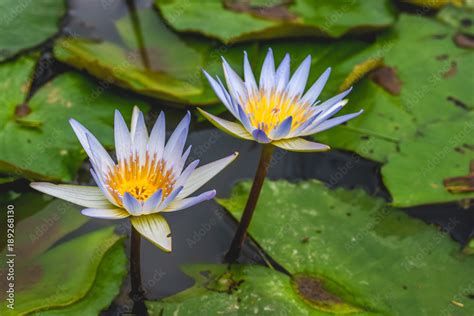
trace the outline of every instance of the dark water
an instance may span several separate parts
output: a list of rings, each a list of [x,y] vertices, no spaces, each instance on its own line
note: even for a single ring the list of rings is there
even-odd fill
[[[235,220],[224,210],[213,201],[208,201],[190,209],[166,215],[173,233],[173,245],[174,251],[170,254],[163,253],[147,241],[142,242],[142,280],[149,299],[157,299],[171,295],[190,287],[193,283],[192,279],[183,274],[180,269],[180,265],[195,263],[220,263],[229,245],[236,226]],[[268,178],[295,181],[310,179],[318,179],[333,187],[362,188],[370,194],[390,201],[390,196],[381,181],[379,164],[364,159],[354,154],[335,150],[327,153],[300,154],[276,150]],[[188,144],[194,144],[190,161],[199,158],[203,164],[225,156],[235,151],[241,152],[239,158],[204,187],[202,191],[214,188],[218,189],[218,197],[228,197],[233,186],[239,180],[252,178],[257,166],[260,148],[256,143],[233,138],[213,128],[206,123],[197,123],[194,116],[193,121],[194,128],[188,139]],[[101,0],[75,0],[70,2],[69,16],[64,20],[63,32],[88,37],[120,41],[112,22],[128,13],[125,1]],[[474,208],[464,208],[456,203],[425,206],[407,209],[408,214],[445,228],[453,221],[458,222],[451,234],[461,245],[465,244],[473,233],[474,221]],[[35,82],[35,87],[40,85],[59,73],[71,69],[53,60],[47,44],[44,49],[43,63],[49,67],[41,67]],[[129,285],[128,279],[123,286],[122,293],[103,315],[112,315],[128,311],[130,306],[127,297]],[[240,260],[247,263],[264,264],[264,253],[250,240],[246,245]],[[78,235],[105,225],[117,224],[117,221],[93,220],[58,242],[63,242]],[[154,106],[150,118],[161,110],[165,110],[169,118],[175,114],[184,115],[184,110],[166,109],[155,100],[143,98]],[[27,187],[26,182],[20,181],[12,185],[0,187],[0,190],[13,189],[24,191]],[[137,7],[149,7],[152,1],[137,1]],[[116,88],[117,93],[129,94],[130,93]],[[88,176],[81,176],[81,180],[89,181]]]

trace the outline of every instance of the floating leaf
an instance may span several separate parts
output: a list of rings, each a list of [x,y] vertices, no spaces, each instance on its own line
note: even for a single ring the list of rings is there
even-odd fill
[[[28,193],[20,195],[20,197],[8,203],[14,206],[15,214],[15,236],[14,253],[23,260],[26,261],[37,256],[45,251],[62,237],[78,228],[82,225],[87,222],[88,218],[80,214],[79,210],[70,203],[56,199],[52,200],[48,197],[44,195],[35,193]],[[1,223],[7,223],[6,215]],[[5,256],[5,249],[1,254]]]
[[[61,20],[66,11],[66,1],[62,0],[44,0],[28,1],[4,0],[0,2],[0,10],[1,14],[0,23],[0,27],[2,30],[0,37],[0,62],[18,53],[19,51],[37,46],[51,37],[58,31]]]
[[[166,20],[175,30],[183,32],[198,32],[207,36],[216,38],[225,43],[254,39],[282,38],[300,36],[324,36],[337,38],[351,31],[361,32],[384,28],[390,25],[395,20],[395,13],[390,1],[369,0],[361,1],[357,0],[336,2],[329,0],[318,1],[304,0],[295,0],[293,4],[285,5],[275,1],[260,3],[250,3],[246,1],[231,1],[209,0],[204,2],[200,1],[176,0],[158,0],[154,2]]]
[[[22,315],[40,310],[69,305],[76,302],[85,297],[92,287],[100,264],[106,253],[121,239],[113,232],[113,228],[109,227],[79,237],[56,246],[37,257],[27,262],[16,261],[15,280],[15,309],[16,315]],[[124,262],[123,245],[118,249],[114,251],[114,264],[119,265],[121,269],[121,274],[115,268],[110,273],[123,275],[125,270]],[[110,294],[114,290],[107,287],[107,294],[100,298],[101,302],[93,302],[95,306],[107,306],[112,298]],[[7,309],[6,304],[2,304],[0,312],[6,313]],[[2,291],[2,300],[5,300],[5,292]],[[114,282],[113,287],[120,283]],[[1,288],[6,288],[4,282]],[[119,256],[119,250],[123,253]],[[106,279],[109,277],[101,276]]]
[[[224,265],[196,265],[184,267],[184,271],[196,280],[195,286],[181,293],[158,302],[147,301],[149,316],[168,315],[194,315],[197,311],[206,315],[305,315],[328,315],[323,312],[319,313],[306,303],[295,291],[295,284],[289,276],[279,272],[259,266],[247,266],[241,265],[233,266],[229,269]],[[342,308],[341,312],[353,312],[358,310],[339,304],[338,308]]]
[[[3,103],[4,110],[0,114],[0,142],[2,149],[0,153],[0,171],[19,175],[30,178],[69,181],[73,179],[84,157],[81,146],[68,123],[69,118],[73,118],[85,124],[106,146],[111,147],[113,143],[113,109],[119,109],[126,117],[130,118],[133,105],[140,105],[143,111],[148,107],[136,99],[115,95],[106,88],[99,87],[80,75],[75,73],[62,74],[38,90],[30,100],[26,102],[26,96],[29,90],[30,80],[36,60],[27,56],[6,64],[0,65],[0,98]],[[27,113],[21,109],[21,115],[18,114],[18,107],[25,107],[25,103],[28,109]]]
[[[118,295],[122,281],[127,271],[126,267],[127,259],[123,249],[123,245],[118,242],[109,249],[105,254],[98,268],[97,275],[95,280],[92,286],[85,296],[78,301],[70,305],[64,307],[45,310],[30,314],[37,316],[69,315],[67,316],[98,315],[104,309],[110,305],[114,297]]]
[[[468,195],[448,193],[443,186],[444,179],[468,173],[470,159],[474,159],[474,154],[469,149],[472,144],[469,137],[471,114],[474,108],[474,97],[469,88],[474,85],[472,53],[468,49],[458,47],[452,38],[458,30],[448,25],[432,19],[416,16],[402,15],[394,29],[378,39],[376,45],[359,54],[366,55],[367,60],[377,57],[383,57],[385,69],[391,69],[378,78],[376,72],[367,79],[362,80],[356,87],[350,98],[351,103],[355,103],[366,110],[363,115],[343,126],[315,135],[316,140],[327,143],[333,147],[354,151],[367,158],[386,163],[383,173],[385,184],[392,195],[395,206],[409,206],[458,200],[468,197]],[[460,131],[455,126],[467,126],[468,131],[460,136],[452,131]],[[431,148],[429,152],[420,150],[420,146]],[[433,170],[421,176],[421,170]],[[461,157],[459,146],[465,146]],[[353,112],[353,108],[341,111]],[[421,177],[413,182],[416,176]],[[393,158],[394,166],[390,166]]]
[[[449,234],[410,217],[403,212],[385,205],[382,199],[370,197],[361,190],[350,191],[342,189],[330,190],[321,183],[314,181],[292,184],[282,181],[265,183],[249,232],[266,252],[294,276],[306,275],[333,282],[352,294],[352,304],[383,315],[433,315],[441,313],[457,315],[471,315],[474,311],[473,289],[470,276],[474,271],[474,257],[462,254],[459,245],[449,238]],[[240,219],[251,183],[246,182],[237,186],[231,198],[220,202]],[[452,300],[462,303],[463,307],[451,304]],[[457,223],[453,221],[447,228],[452,230]]]
[[[474,141],[472,136],[474,129],[474,113],[471,112],[464,117],[446,122],[433,123],[424,128],[418,130],[417,136],[401,141],[399,153],[390,156],[388,164],[382,167],[382,174],[385,184],[393,197],[393,204],[402,207],[406,206],[454,201],[467,198],[474,198],[474,192],[458,193],[450,192],[443,183],[445,179],[470,174],[470,164],[474,157]]]
[[[313,67],[308,81],[312,82],[329,66],[333,66],[333,74],[330,81],[330,87],[324,91],[326,97],[332,92],[339,91],[348,76],[354,80],[364,75],[371,67],[360,70],[353,68],[364,61],[365,55],[357,55],[369,45],[360,41],[350,40],[333,43],[297,40],[284,42],[276,41],[260,44],[237,44],[228,46],[205,40],[194,40],[183,36],[179,36],[168,30],[155,12],[151,10],[142,10],[136,13],[142,29],[153,29],[158,31],[145,33],[143,37],[144,47],[140,50],[132,29],[130,17],[126,17],[116,23],[125,46],[109,42],[100,42],[77,38],[63,38],[56,43],[55,50],[56,57],[64,62],[85,70],[105,81],[153,97],[180,103],[198,105],[215,104],[219,102],[215,94],[202,73],[203,68],[211,74],[223,77],[221,55],[240,73],[242,72],[243,50],[247,51],[251,62],[258,70],[269,47],[273,47],[278,63],[287,51],[291,54],[294,66],[309,54],[313,56]],[[144,65],[145,59],[149,65],[149,70]],[[147,56],[142,56],[139,52],[145,52]]]

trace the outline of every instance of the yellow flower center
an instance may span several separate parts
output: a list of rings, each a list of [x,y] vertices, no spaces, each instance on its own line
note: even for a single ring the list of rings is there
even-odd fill
[[[109,172],[106,178],[106,183],[111,189],[114,198],[119,205],[123,207],[120,197],[127,192],[134,196],[138,201],[146,201],[153,193],[162,188],[162,199],[166,198],[172,191],[175,181],[171,168],[167,170],[165,162],[161,160],[157,162],[154,160],[150,160],[147,153],[145,164],[140,167],[138,160],[132,157],[128,160],[120,163],[115,166],[113,170]]]
[[[246,113],[248,114],[251,125],[264,131],[268,134],[273,129],[290,116],[292,117],[292,123],[291,130],[293,130],[299,126],[309,118],[311,114],[307,105],[301,102],[298,97],[289,98],[285,93],[274,92],[267,94],[264,90],[260,90],[256,95],[249,97],[243,108]]]

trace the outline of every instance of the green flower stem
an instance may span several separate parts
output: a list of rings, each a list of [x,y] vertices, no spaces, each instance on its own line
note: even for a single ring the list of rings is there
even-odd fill
[[[141,238],[140,233],[131,225],[130,250],[130,267],[131,289],[129,295],[133,303],[133,313],[139,315],[146,309],[144,302],[145,296],[141,282],[141,266],[140,262]]]
[[[226,262],[232,263],[236,261],[241,251],[243,243],[246,237],[248,228],[250,224],[264,181],[269,167],[274,147],[273,145],[269,144],[263,145],[259,163],[247,202],[240,222],[230,248],[225,257]]]
[[[150,69],[150,62],[147,50],[144,43],[144,39],[143,34],[139,20],[135,3],[135,0],[125,0],[129,11],[133,29],[136,38],[139,51],[142,61],[144,67],[148,70]]]

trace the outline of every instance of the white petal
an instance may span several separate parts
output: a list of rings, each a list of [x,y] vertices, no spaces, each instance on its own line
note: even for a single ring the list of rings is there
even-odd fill
[[[300,96],[304,91],[307,81],[310,69],[311,63],[311,57],[309,54],[305,59],[300,65],[295,72],[289,82],[287,86],[287,92],[289,97]]]
[[[161,203],[162,197],[162,189],[159,189],[146,200],[143,204],[143,212],[144,214],[148,214],[152,213],[157,210],[160,203]]]
[[[148,143],[148,151],[150,155],[150,158],[155,159],[156,162],[162,159],[164,153],[164,149],[166,133],[166,128],[165,117],[164,112],[160,112],[157,121],[156,121],[152,130],[150,136]]]
[[[258,89],[255,78],[253,72],[251,68],[250,62],[249,62],[247,53],[244,50],[244,72],[245,86],[249,95],[254,95],[257,93]]]
[[[290,55],[287,53],[276,71],[276,91],[282,92],[286,87],[289,81],[290,73]]]
[[[93,134],[81,124],[77,121],[73,119],[70,119],[69,121],[72,128],[85,151],[89,158],[92,158],[92,154],[90,150],[89,143],[88,143],[86,135],[89,134]]]
[[[331,68],[327,68],[325,72],[321,75],[311,87],[305,94],[302,98],[301,101],[302,103],[306,103],[310,105],[313,105],[319,96],[325,86],[331,72]]]
[[[247,114],[239,104],[238,107],[239,119],[242,124],[246,130],[250,133],[252,133],[255,128],[251,125],[250,120]]]
[[[144,165],[146,161],[146,154],[148,139],[148,134],[144,119],[143,113],[139,111],[137,115],[135,126],[131,133],[131,136],[133,151],[138,159],[140,166]]]
[[[326,111],[334,105],[340,102],[351,92],[352,88],[352,87],[335,96],[327,100],[321,104],[315,107],[319,112],[323,112]]]
[[[133,141],[139,117],[139,115],[141,112],[137,106],[134,106],[132,114],[131,122],[130,135],[130,136]]]
[[[234,109],[232,101],[230,97],[220,81],[219,82],[214,79],[204,70],[203,71],[203,72],[210,84],[215,93],[224,105],[229,111],[235,115],[236,113],[235,109]]]
[[[224,73],[228,88],[230,93],[237,101],[244,104],[247,97],[245,86],[241,78],[237,74],[230,66],[224,58],[222,58],[223,64]]]
[[[121,113],[117,110],[115,111],[114,126],[114,135],[116,151],[117,161],[120,163],[129,159],[131,155],[131,140],[129,131]]]
[[[111,209],[86,208],[88,209],[82,209],[81,213],[86,216],[97,218],[108,219],[121,219],[130,216],[130,214],[124,210],[119,208]]]
[[[309,135],[321,132],[328,129],[341,124],[358,116],[362,113],[363,113],[363,109],[358,112],[340,116],[338,117],[327,120],[318,125],[317,125],[312,129],[305,130],[302,134],[302,136]]]
[[[176,157],[178,151],[179,151],[179,157],[181,156],[182,150],[184,147],[187,136],[188,131],[190,122],[190,112],[188,111],[184,118],[180,122],[177,126],[167,142],[164,151],[164,160],[169,161],[168,159],[172,159]],[[181,151],[178,149],[181,148]]]
[[[185,186],[184,185],[191,174],[192,174],[199,163],[199,159],[197,159],[189,164],[181,174],[177,180],[176,181],[175,185],[176,187],[183,186]]]
[[[140,202],[133,196],[129,193],[125,192],[122,198],[122,202],[124,206],[124,207],[131,215],[136,216],[142,214],[142,206]]]
[[[259,84],[259,88],[264,90],[268,93],[270,93],[274,87],[275,83],[275,67],[273,53],[271,47],[268,51],[262,67]]]
[[[29,185],[36,190],[78,205],[91,208],[115,208],[115,206],[110,203],[98,187],[89,186],[67,185],[59,185],[43,182],[34,182]]]
[[[283,138],[288,135],[291,129],[292,123],[292,118],[291,116],[287,118],[272,130],[269,135],[271,139],[276,140]]]
[[[186,162],[188,157],[189,157],[191,151],[192,145],[190,145],[179,160],[177,159],[179,161],[174,162],[173,169],[176,176],[179,176],[181,173]]]
[[[131,222],[134,228],[144,237],[158,247],[163,250],[167,252],[171,252],[172,248],[171,239],[171,233],[170,228],[164,217],[160,214],[154,213],[154,214],[131,217]]]
[[[205,165],[198,168],[192,173],[186,182],[182,191],[178,196],[178,199],[182,199],[188,196],[193,193],[201,187],[221,171],[234,160],[237,158],[238,154],[236,151],[235,153],[229,156]]]
[[[93,156],[91,160],[93,166],[96,172],[100,172],[102,174],[107,174],[109,170],[113,170],[115,164],[108,153],[93,135],[87,133],[86,135],[92,155]]]
[[[91,168],[90,171],[92,176],[94,180],[105,197],[113,204],[117,206],[119,206],[106,185],[103,177],[101,173],[97,174],[93,168]]]
[[[203,193],[197,196],[174,201],[165,209],[162,211],[169,212],[176,211],[188,208],[204,201],[209,200],[214,198],[216,194],[216,190],[212,190]]]
[[[198,108],[199,112],[207,119],[216,127],[221,130],[233,136],[240,138],[249,140],[253,140],[253,138],[247,130],[240,124],[228,121],[220,118],[204,111]]]
[[[305,130],[309,130],[314,128],[313,127],[317,126],[321,123],[337,113],[339,111],[347,104],[348,100],[346,99],[334,104],[334,105],[323,112],[319,114],[309,127]]]
[[[181,187],[176,187],[163,201],[159,206],[158,210],[160,210],[160,211],[166,208],[178,195],[183,189],[183,186],[179,186]]]
[[[308,141],[301,138],[293,138],[291,139],[285,139],[276,141],[272,143],[276,146],[289,151],[300,152],[315,152],[326,151],[330,149],[330,147],[326,145],[318,143]]]

